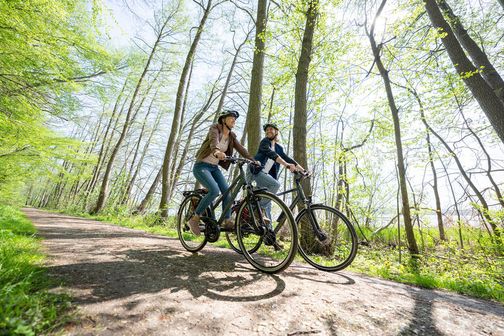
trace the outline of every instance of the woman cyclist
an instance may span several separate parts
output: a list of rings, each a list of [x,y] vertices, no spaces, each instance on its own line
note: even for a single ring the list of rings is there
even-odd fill
[[[228,170],[230,162],[224,160],[226,156],[232,156],[234,148],[246,159],[255,160],[239,142],[236,135],[232,130],[239,115],[238,111],[226,110],[219,115],[218,122],[210,127],[208,134],[201,146],[196,155],[196,162],[193,168],[193,173],[195,177],[209,192],[202,198],[197,207],[194,214],[190,219],[188,223],[189,227],[193,234],[197,235],[201,234],[199,226],[200,217],[206,209],[220,193],[224,194],[229,187],[223,175],[218,166]],[[223,227],[231,230],[234,226],[234,222],[231,218],[231,209],[229,208],[224,217],[225,218]],[[224,210],[229,203],[231,195],[227,194],[222,205]]]

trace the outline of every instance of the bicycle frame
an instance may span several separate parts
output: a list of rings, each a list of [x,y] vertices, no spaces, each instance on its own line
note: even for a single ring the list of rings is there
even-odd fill
[[[230,187],[223,194],[218,197],[216,201],[211,204],[210,209],[212,218],[215,218],[215,210],[223,201],[226,196],[231,192],[231,198],[228,205],[224,208],[220,217],[216,223],[221,224],[224,220],[224,216],[227,211],[233,206],[233,203],[236,199],[241,188],[246,186],[249,193],[249,195],[252,191],[252,185],[246,181],[246,178],[242,163],[238,163],[239,171],[239,176],[235,178],[232,182]],[[255,224],[256,222],[255,215],[252,211],[251,215],[253,220],[252,223],[254,223],[254,229],[259,229]],[[260,217],[259,220],[262,226],[263,224],[262,213],[259,206],[259,213]]]
[[[223,223],[225,213],[232,207],[234,201],[238,195],[242,187],[247,185],[244,171],[242,166],[239,166],[239,176],[234,179],[228,189],[213,202],[210,206],[211,211],[211,215],[215,218],[215,210],[223,201],[226,196],[231,192],[231,198],[229,204],[224,208],[220,217],[217,223]]]
[[[278,196],[286,195],[287,194],[297,192],[289,208],[292,212],[299,202],[303,202],[305,208],[299,213],[297,217],[301,216],[302,213],[307,212],[313,229],[318,238],[322,240],[326,238],[325,234],[318,223],[317,219],[314,215],[312,211],[311,206],[313,205],[312,201],[311,196],[306,196],[300,182],[302,180],[299,178],[295,178],[296,187],[286,191],[275,194]],[[278,222],[283,221],[283,213],[278,217]],[[282,225],[278,225],[278,231]]]

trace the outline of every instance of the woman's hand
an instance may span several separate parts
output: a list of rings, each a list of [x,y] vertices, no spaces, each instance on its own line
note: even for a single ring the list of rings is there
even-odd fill
[[[224,160],[226,158],[226,154],[222,152],[217,150],[217,151],[214,152],[214,156],[218,158],[220,160]]]

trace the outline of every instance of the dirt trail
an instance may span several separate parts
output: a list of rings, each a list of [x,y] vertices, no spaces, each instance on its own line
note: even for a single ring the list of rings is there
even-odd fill
[[[281,274],[271,276],[256,271],[239,255],[229,250],[208,246],[196,255],[186,252],[177,240],[85,219],[49,213],[33,209],[23,209],[44,239],[44,246],[49,257],[48,266],[50,275],[65,282],[65,287],[56,289],[71,293],[83,319],[78,323],[65,326],[62,334],[69,335],[256,335],[504,335],[504,307],[500,304],[440,291],[427,290],[347,272],[325,273],[304,265],[294,264]]]

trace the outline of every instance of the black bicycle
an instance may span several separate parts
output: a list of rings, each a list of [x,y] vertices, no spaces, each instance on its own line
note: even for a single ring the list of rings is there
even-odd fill
[[[239,173],[227,191],[216,200],[205,212],[201,217],[200,229],[203,235],[197,236],[191,232],[187,223],[193,214],[199,202],[207,191],[202,189],[183,192],[184,197],[178,212],[177,225],[178,237],[185,249],[191,252],[198,252],[209,242],[214,242],[218,240],[221,232],[227,232],[227,238],[234,250],[241,252],[254,267],[266,273],[277,273],[289,266],[296,254],[298,247],[298,232],[291,210],[279,197],[263,189],[254,189],[251,183],[246,181],[243,165],[256,163],[250,160],[232,157],[227,157],[226,160],[238,165]],[[224,220],[224,214],[233,206],[233,202],[243,189],[243,199],[236,206],[235,230],[226,230],[220,227]],[[231,193],[231,201],[221,213],[219,220],[215,220],[215,211],[228,193]],[[236,236],[237,246],[233,241],[232,236]],[[280,217],[281,221],[273,220]],[[271,211],[266,211],[269,207]]]
[[[301,180],[311,177],[311,174],[307,172],[295,172],[295,188],[276,194],[279,196],[290,193],[297,192],[289,208],[293,211],[300,205],[304,208],[296,215],[296,224],[298,228],[299,243],[298,248],[301,255],[309,264],[321,270],[328,271],[336,271],[341,270],[350,265],[356,256],[358,243],[356,231],[351,223],[346,216],[335,208],[325,205],[312,203],[312,198],[306,196],[301,184]],[[281,225],[276,228],[281,231]],[[278,220],[281,223],[282,217]]]

